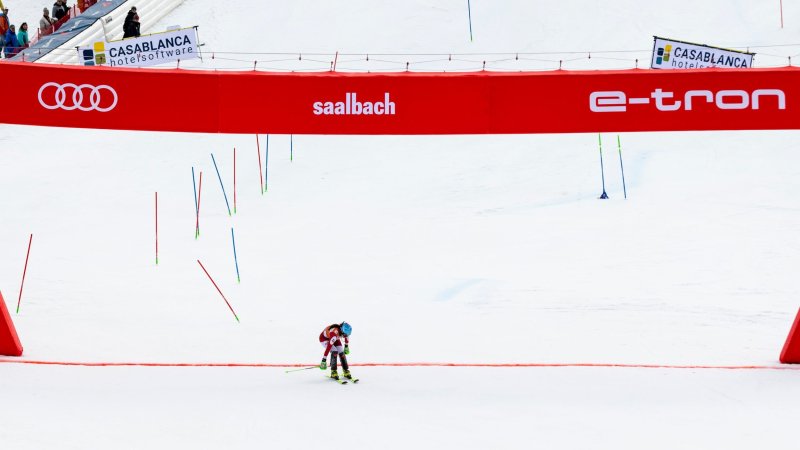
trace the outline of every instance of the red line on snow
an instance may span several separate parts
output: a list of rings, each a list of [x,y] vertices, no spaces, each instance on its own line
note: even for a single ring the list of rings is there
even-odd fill
[[[357,363],[349,365],[357,367],[434,367],[485,368],[565,368],[572,367],[597,368],[669,369],[704,370],[779,370],[800,371],[800,366],[738,365],[680,365],[658,364],[628,364],[606,363],[450,363],[428,362],[407,362],[405,363]],[[15,364],[45,365],[98,367],[129,367],[133,366],[144,367],[250,367],[257,368],[261,367],[270,368],[315,367],[315,364],[286,363],[170,363],[148,362],[88,362],[25,360],[0,359],[0,363]]]

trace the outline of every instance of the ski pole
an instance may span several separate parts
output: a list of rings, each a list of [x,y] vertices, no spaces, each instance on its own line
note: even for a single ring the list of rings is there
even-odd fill
[[[312,369],[319,368],[319,366],[309,366],[311,367],[307,367],[296,369],[286,370],[285,373],[295,372],[300,371]]]

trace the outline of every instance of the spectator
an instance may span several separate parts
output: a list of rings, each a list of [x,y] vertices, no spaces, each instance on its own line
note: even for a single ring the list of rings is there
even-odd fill
[[[53,16],[56,21],[60,20],[67,15],[69,9],[66,4],[66,0],[56,0],[53,6]]]
[[[140,25],[139,18],[138,14],[136,14],[131,25],[133,37],[139,37],[140,35]]]
[[[124,33],[123,38],[133,37],[137,37],[140,35],[139,30],[139,18],[137,13],[137,9],[134,5],[129,11],[127,15],[123,25],[123,29]]]
[[[5,36],[9,29],[8,8],[3,8],[2,12],[0,12],[0,56],[2,56],[3,50],[5,46]]]
[[[49,12],[48,8],[43,8],[43,16],[40,20],[40,32],[45,33],[53,26],[56,21],[55,19],[51,18]]]
[[[19,33],[18,31],[17,36],[20,48],[24,49],[29,47],[30,43],[28,33],[28,26],[27,22],[23,22],[20,27]]]
[[[6,58],[10,58],[20,51],[20,47],[16,33],[15,25],[10,25],[9,29],[5,36],[5,48]]]

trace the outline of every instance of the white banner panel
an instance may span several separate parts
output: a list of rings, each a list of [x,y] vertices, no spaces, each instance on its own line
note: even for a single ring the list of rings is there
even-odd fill
[[[662,38],[655,36],[654,46],[651,64],[652,69],[688,69],[716,67],[721,68],[751,68],[754,54],[750,53],[719,48]]]
[[[173,61],[199,58],[196,27],[153,34],[136,38],[131,38],[110,42],[101,41],[93,43],[92,47],[82,47],[78,49],[81,64],[88,66],[129,67],[139,67],[155,65]]]

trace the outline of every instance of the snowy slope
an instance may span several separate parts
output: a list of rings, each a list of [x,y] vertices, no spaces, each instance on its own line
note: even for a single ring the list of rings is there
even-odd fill
[[[101,360],[238,360],[280,362],[314,361],[318,349],[307,343],[324,321],[347,319],[370,338],[360,343],[362,361],[604,361],[650,363],[767,363],[775,360],[799,293],[792,278],[799,244],[794,237],[798,169],[785,161],[794,159],[790,133],[733,133],[720,149],[721,132],[625,136],[629,198],[623,201],[616,154],[606,151],[610,200],[601,203],[596,136],[416,137],[294,137],[294,161],[290,162],[288,136],[270,136],[270,192],[261,196],[255,136],[193,136],[174,134],[92,132],[92,146],[81,145],[85,130],[38,130],[32,135],[13,128],[24,140],[8,139],[3,175],[9,186],[40,185],[30,196],[6,188],[3,200],[10,214],[4,223],[2,284],[8,298],[15,298],[29,232],[35,236],[20,322],[29,358]],[[237,214],[230,219],[210,155],[214,151],[233,208],[233,146],[237,146]],[[200,239],[195,241],[191,167],[203,172]],[[243,321],[237,324],[195,260],[205,261]],[[159,267],[154,266],[154,193],[160,191]],[[237,283],[229,228],[235,228],[242,283]],[[55,342],[48,331],[64,326],[72,331]],[[409,324],[413,338],[398,339],[399,324]],[[140,332],[143,324],[168,334]],[[74,142],[68,151],[49,142]]]
[[[684,372],[649,370],[617,371],[613,369],[530,369],[380,368],[358,369],[365,380],[356,386],[338,386],[320,379],[320,374],[292,374],[254,369],[112,368],[5,367],[4,380],[16,387],[2,397],[25,415],[1,414],[9,425],[0,429],[0,442],[13,444],[5,448],[163,448],[300,449],[338,446],[355,449],[516,448],[542,447],[575,450],[590,448],[707,449],[796,448],[790,437],[791,424],[797,415],[797,373],[775,372],[761,373],[726,371]]]
[[[800,15],[800,3],[784,2],[785,29],[780,28],[779,2],[755,2],[743,0],[694,2],[686,0],[670,2],[669,6],[642,6],[642,2],[634,0],[599,1],[569,0],[555,2],[500,0],[471,1],[473,41],[469,41],[468,2],[461,0],[414,0],[401,2],[386,0],[357,0],[345,2],[331,2],[240,0],[233,11],[226,3],[189,1],[153,28],[163,29],[170,25],[198,25],[204,52],[305,53],[325,53],[327,57],[316,60],[331,61],[334,53],[398,53],[481,54],[463,58],[475,63],[441,62],[411,66],[411,70],[478,70],[485,59],[494,70],[548,70],[558,68],[560,59],[565,69],[633,68],[638,57],[640,67],[648,66],[654,35],[757,52],[756,66],[781,66],[789,64],[787,57],[800,53],[800,32],[792,23],[792,18]],[[327,64],[302,64],[298,62],[276,62],[276,55],[224,55],[239,63],[206,59],[204,66],[250,68],[254,59],[267,62],[258,64],[260,68],[327,68]],[[404,69],[404,64],[380,64],[374,60],[427,61],[433,58],[417,55],[375,58],[369,64],[349,62],[358,58],[346,58],[336,66],[341,70]],[[486,53],[544,53],[519,60],[490,62],[503,57]],[[761,48],[757,45],[796,45]]]
[[[608,200],[602,202],[597,135],[477,136],[294,136],[292,161],[289,136],[269,136],[269,192],[261,194],[255,136],[204,135],[75,130],[0,125],[0,287],[11,310],[15,309],[29,233],[35,236],[19,315],[13,315],[29,360],[116,362],[210,362],[317,363],[322,352],[315,339],[324,325],[346,319],[354,325],[351,362],[580,363],[774,365],[800,299],[795,273],[800,261],[798,132],[656,133],[621,135],[628,195],[624,200],[615,135],[603,135]],[[314,370],[285,375],[281,369],[85,368],[1,364],[0,448],[222,448],[307,448],[337,439],[320,410],[340,403],[348,420],[341,437],[352,448],[431,448],[449,444],[465,448],[516,448],[533,445],[561,448],[794,448],[789,430],[797,416],[797,371],[592,369],[356,368],[364,383],[344,392]],[[465,2],[218,2],[187,0],[162,25],[197,25],[208,50],[259,52],[487,52],[649,49],[653,34],[733,46],[800,42],[795,28],[779,29],[779,10],[750,2],[677,2],[670,8],[642,7],[640,2],[472,2],[475,42],[469,43]],[[237,153],[236,214],[230,218],[210,154],[214,154],[233,209],[233,147]],[[191,168],[203,173],[199,237],[196,241]],[[196,262],[202,260],[242,320],[238,323]],[[159,192],[159,265],[155,266],[154,193]],[[235,229],[241,284],[236,281],[230,229]],[[784,2],[788,19],[797,6]]]

